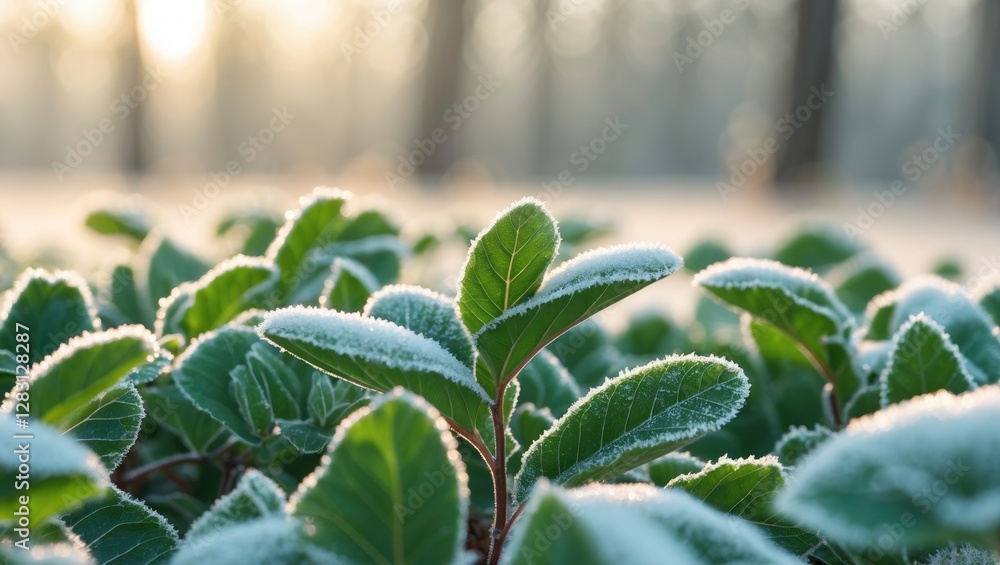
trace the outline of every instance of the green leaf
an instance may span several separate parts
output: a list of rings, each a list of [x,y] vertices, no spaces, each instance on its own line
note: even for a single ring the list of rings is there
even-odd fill
[[[996,463],[1000,460],[1000,387],[984,387],[957,397],[944,391],[898,404],[852,422],[847,429],[820,447],[797,468],[795,478],[777,499],[778,509],[812,529],[822,530],[825,538],[854,547],[876,546],[884,533],[890,531],[898,549],[920,549],[954,541],[990,544],[1000,531],[1000,474]]]
[[[707,463],[685,452],[675,452],[663,456],[653,461],[648,464],[648,472],[651,480],[654,485],[664,487],[673,479],[682,475],[692,474],[701,471],[707,464]]]
[[[958,394],[976,388],[976,383],[966,369],[965,359],[939,325],[922,314],[913,317],[900,328],[894,341],[889,363],[880,376],[881,402],[882,407],[925,394],[943,390]]]
[[[667,486],[683,490],[721,512],[741,518],[759,527],[772,542],[795,555],[801,556],[807,554],[821,542],[815,534],[803,530],[789,520],[778,515],[773,508],[774,496],[784,487],[786,482],[781,465],[775,457],[767,456],[760,459],[753,458],[732,460],[725,457],[694,474],[680,476],[672,480]]]
[[[28,353],[31,365],[37,363],[58,349],[60,345],[85,332],[101,329],[94,300],[86,282],[74,273],[63,271],[52,273],[43,270],[29,269],[20,276],[6,295],[0,317],[0,348],[18,354]],[[26,333],[29,337],[27,342],[17,342],[17,335]],[[30,350],[25,352],[25,343]]]
[[[302,453],[310,454],[319,453],[325,449],[332,438],[332,433],[328,430],[308,421],[296,421],[277,419],[278,434],[290,442],[293,448]]]
[[[332,263],[330,276],[326,279],[319,303],[321,307],[347,312],[361,312],[370,297],[380,286],[379,282],[371,272],[363,265],[351,259],[344,257],[336,257]]]
[[[817,226],[804,229],[795,235],[775,252],[774,259],[782,264],[820,272],[846,261],[858,254],[864,249],[861,245],[850,239],[842,230],[829,226]]]
[[[116,469],[134,444],[138,436],[144,415],[141,397],[133,385],[126,383],[106,391],[82,408],[70,415],[62,424],[66,432],[89,448],[100,457],[105,468],[111,471]]]
[[[183,393],[200,409],[225,426],[243,441],[253,445],[259,445],[260,436],[243,418],[240,406],[230,390],[231,371],[244,364],[247,355],[259,339],[252,329],[238,326],[225,326],[220,329],[200,336],[175,362],[173,373],[174,381]]]
[[[274,482],[255,469],[250,469],[243,476],[231,492],[218,500],[211,509],[194,522],[185,539],[185,543],[190,543],[194,540],[205,539],[233,525],[271,517],[281,517],[285,515],[284,508],[286,503],[285,494]]]
[[[14,385],[19,372],[17,368],[18,366],[15,355],[9,351],[4,350],[0,350],[0,392],[7,393]]]
[[[658,489],[648,485],[596,485],[570,490],[541,484],[532,497],[512,531],[501,561],[503,565],[560,565],[569,563],[583,565],[661,565],[668,563],[707,565],[730,563],[769,565],[791,565],[799,562],[772,545],[754,528],[736,519],[723,515],[683,493]]]
[[[122,319],[122,324],[141,324],[150,329],[154,329],[155,317],[155,311],[144,297],[137,284],[136,276],[132,267],[125,265],[117,265],[111,273],[111,279],[107,289],[108,301]]]
[[[636,244],[595,250],[580,255],[549,274],[536,294],[528,300],[510,309],[481,328],[473,337],[476,347],[498,386],[513,378],[535,354],[569,329],[611,305],[669,275],[682,265],[681,259],[662,246],[650,244]]]
[[[274,239],[282,224],[283,218],[279,215],[270,210],[257,209],[239,213],[235,213],[223,219],[216,228],[216,236],[223,236],[239,230],[243,236],[242,253],[251,256],[263,256]]]
[[[811,429],[801,426],[796,426],[789,429],[775,445],[774,454],[778,457],[782,464],[788,467],[796,466],[821,445],[834,437],[834,433],[827,428],[818,425]]]
[[[640,356],[660,356],[676,352],[682,344],[685,338],[684,332],[677,323],[659,312],[653,311],[642,311],[633,315],[628,322],[628,326],[615,339],[615,346],[624,354]]]
[[[339,429],[321,468],[304,482],[291,501],[294,515],[306,521],[309,542],[356,563],[452,563],[461,554],[465,539],[468,490],[456,443],[447,431],[447,425],[434,410],[412,395],[398,389],[375,401],[370,408],[357,412]]]
[[[396,324],[437,342],[463,364],[471,368],[475,362],[475,354],[470,335],[459,319],[453,302],[445,296],[420,287],[401,285],[392,285],[384,288],[372,296],[364,310],[364,315],[373,318],[379,318]]]
[[[269,565],[301,565],[307,563],[326,563],[337,564],[337,561],[322,561],[309,557],[302,546],[301,525],[286,517],[273,517],[238,523],[218,531],[212,535],[199,538],[183,545],[172,560],[170,565],[202,565],[208,563],[215,565],[246,565],[250,563],[265,563]]]
[[[274,414],[268,393],[264,387],[264,383],[256,378],[245,365],[240,365],[230,370],[230,395],[235,400],[244,422],[261,437],[265,436],[270,430],[274,421]]]
[[[289,295],[315,269],[315,265],[309,265],[310,254],[336,241],[344,229],[346,222],[342,212],[343,206],[351,197],[350,193],[334,189],[318,188],[310,195],[300,199],[300,209],[288,215],[285,223],[268,249],[266,256],[276,264],[281,273],[278,289],[284,296]]]
[[[991,284],[985,285],[977,291],[977,299],[980,305],[992,318],[995,324],[1000,325],[1000,278],[996,278]]]
[[[324,372],[377,392],[387,392],[398,385],[412,391],[426,399],[453,422],[467,430],[474,430],[481,407],[493,403],[472,376],[472,369],[465,366],[435,341],[384,320],[312,308],[292,307],[270,313],[260,328],[261,335],[270,342]]]
[[[130,372],[158,350],[155,340],[148,330],[140,326],[125,326],[111,330],[80,336],[72,339],[44,362],[33,368],[30,386],[33,419],[38,419],[65,430],[70,424],[80,422],[71,415],[90,403],[99,395],[121,383]]]
[[[939,324],[965,358],[967,370],[980,385],[1000,381],[1000,335],[994,333],[995,323],[961,286],[933,277],[921,277],[904,283],[897,291],[876,301],[885,309],[892,303],[890,328],[896,332],[913,316],[922,313]]]
[[[225,428],[206,412],[196,407],[188,397],[184,395],[176,385],[171,384],[150,388],[144,388],[142,394],[146,411],[156,422],[181,439],[190,450],[200,454],[207,454],[225,433]]]
[[[96,233],[106,235],[121,235],[139,242],[145,239],[151,228],[151,223],[146,214],[138,210],[105,208],[91,211],[85,219],[85,225]]]
[[[850,314],[826,283],[813,274],[797,268],[788,267],[772,261],[753,259],[732,259],[713,266],[695,276],[695,284],[700,285],[725,303],[758,319],[773,325],[801,343],[815,355],[822,355],[824,338],[841,332],[851,318]]]
[[[724,261],[732,257],[733,254],[726,245],[714,240],[705,240],[696,244],[684,254],[685,270],[691,273],[697,273],[716,263]]]
[[[515,203],[497,215],[492,224],[482,231],[472,244],[459,281],[456,303],[465,326],[471,333],[475,333],[508,310],[530,299],[542,283],[545,272],[557,253],[560,239],[555,220],[540,202],[530,197]]]
[[[529,447],[524,457],[522,469],[516,477],[514,497],[517,502],[525,500],[535,482],[544,476],[555,483],[569,487],[616,477],[632,469],[677,449],[706,433],[716,430],[732,419],[743,405],[749,393],[749,381],[739,366],[718,358],[687,355],[670,357],[630,371],[608,381],[577,402],[537,441]]]
[[[277,279],[277,272],[271,262],[266,259],[236,256],[220,264],[197,281],[183,284],[175,289],[161,307],[157,315],[158,334],[163,334],[168,312],[176,301],[185,301],[177,315],[179,319],[178,329],[191,339],[226,324],[245,311],[266,305],[268,292]]]
[[[159,309],[160,300],[169,296],[174,288],[183,283],[196,280],[209,271],[210,267],[202,260],[165,237],[149,237],[144,243],[140,255],[144,257],[148,255],[148,267],[142,278],[142,282],[147,291],[152,311]]]
[[[519,402],[532,402],[535,406],[548,408],[554,416],[559,417],[566,413],[569,408],[581,395],[579,387],[555,356],[546,351],[542,351],[530,361],[518,375],[517,380],[520,384]]]
[[[177,548],[179,541],[175,529],[161,516],[136,499],[113,487],[101,498],[94,499],[63,517],[66,524],[87,546],[95,558],[102,564],[114,563],[144,565],[166,563]]]
[[[61,435],[59,431],[38,422],[31,421],[28,428],[20,428],[15,425],[14,417],[9,415],[0,417],[0,474],[8,480],[0,481],[0,524],[15,522],[21,507],[20,497],[29,496],[30,528],[41,524],[54,515],[75,507],[92,497],[98,495],[107,485],[107,472],[96,455],[76,441]],[[20,456],[24,454],[26,444],[30,462],[30,476],[19,479]]]
[[[895,288],[900,284],[901,280],[895,270],[880,260],[870,255],[866,255],[848,262],[828,276],[833,283],[837,297],[853,312],[864,312],[868,303],[877,296]]]
[[[877,384],[859,389],[856,393],[844,406],[844,420],[849,421],[859,417],[874,413],[882,408],[881,401],[881,387]]]
[[[350,413],[368,404],[369,396],[364,389],[338,379],[332,379],[324,373],[313,373],[312,384],[308,398],[308,411],[310,419],[323,429],[331,429]]]

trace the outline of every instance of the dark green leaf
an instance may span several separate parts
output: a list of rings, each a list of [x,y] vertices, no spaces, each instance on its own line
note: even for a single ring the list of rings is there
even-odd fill
[[[474,430],[482,407],[492,402],[474,379],[471,368],[465,366],[435,341],[384,320],[312,308],[293,307],[272,312],[260,327],[261,335],[269,341],[326,373],[378,392],[387,392],[397,386],[402,386],[424,397],[454,422],[467,430]]]
[[[144,415],[141,397],[132,384],[123,384],[103,393],[85,406],[70,415],[60,424],[66,432],[89,448],[100,457],[105,468],[111,471],[116,469],[137,439]]]
[[[518,202],[498,214],[493,223],[481,232],[470,248],[468,258],[460,277],[456,301],[463,322],[470,332],[475,333],[508,310],[530,299],[541,284],[546,270],[558,251],[560,239],[555,220],[538,200],[528,198]]]
[[[207,538],[230,526],[270,517],[284,517],[285,493],[272,481],[255,469],[250,469],[240,480],[234,489],[215,503],[210,510],[193,523],[184,542],[189,543],[193,540]]]
[[[104,208],[92,211],[88,214],[85,220],[85,225],[96,233],[107,235],[121,235],[140,242],[147,236],[151,228],[151,222],[145,213],[137,210]]]
[[[566,263],[548,275],[537,293],[532,298],[510,309],[480,329],[473,337],[474,343],[498,386],[516,375],[535,354],[569,329],[606,308],[672,273],[682,264],[681,259],[664,247],[651,244],[636,245],[599,249],[585,253]]]
[[[548,408],[555,417],[561,417],[581,395],[579,387],[555,356],[546,351],[542,351],[528,363],[518,376],[517,380],[520,384],[520,391],[519,402],[532,402],[535,406]]]
[[[375,401],[369,409],[355,413],[338,432],[322,467],[306,481],[292,500],[293,514],[307,522],[307,538],[309,542],[355,563],[451,563],[461,554],[465,539],[468,496],[464,470],[454,440],[447,432],[447,425],[432,408],[413,396],[398,390]]]
[[[17,354],[28,353],[31,365],[37,363],[58,349],[60,345],[85,332],[101,329],[96,307],[87,283],[73,273],[62,271],[51,273],[43,270],[29,269],[18,278],[12,289],[8,291],[0,317],[0,348]],[[16,341],[19,334],[27,334],[28,341]]]
[[[352,259],[344,257],[336,257],[333,262],[330,276],[326,279],[323,291],[319,302],[321,307],[347,312],[361,312],[370,297],[380,286],[379,282],[365,266]]]
[[[880,376],[881,406],[885,406],[925,394],[943,390],[958,394],[976,387],[974,380],[965,368],[966,360],[937,323],[921,314],[913,317],[901,327],[895,338],[888,365]]]
[[[716,430],[732,419],[743,405],[749,393],[748,379],[738,366],[722,359],[691,356],[675,356],[638,368],[606,382],[573,405],[567,414],[526,451],[521,470],[515,478],[515,501],[524,501],[534,484],[544,476],[557,484],[572,486],[615,477],[677,449],[706,433]]]
[[[671,480],[682,475],[697,473],[706,466],[706,462],[694,457],[687,453],[681,453],[675,452],[663,456],[653,461],[648,464],[648,473],[653,484],[658,486],[665,487]]]
[[[752,458],[735,460],[724,458],[706,467],[695,474],[679,476],[669,483],[669,487],[683,490],[721,512],[741,518],[759,527],[772,542],[793,554],[800,556],[807,554],[821,542],[816,535],[803,530],[789,520],[778,515],[773,507],[774,496],[785,486],[785,478],[780,463],[772,455],[761,459]]]
[[[198,279],[209,271],[210,266],[190,252],[182,248],[166,237],[150,237],[144,242],[141,256],[148,256],[148,268],[144,274],[144,285],[147,290],[151,308],[154,312],[159,308],[160,300],[169,296],[174,288],[185,282],[193,281]]]
[[[179,544],[177,532],[163,517],[151,510],[141,502],[113,487],[103,497],[92,500],[64,517],[66,524],[83,541],[98,562],[104,564],[130,564],[143,565],[167,563]]]

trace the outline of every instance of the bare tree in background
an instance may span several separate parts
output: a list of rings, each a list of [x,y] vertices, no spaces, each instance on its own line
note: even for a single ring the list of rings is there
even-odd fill
[[[995,178],[1000,164],[1000,2],[993,0],[982,0],[977,8],[981,24],[978,47],[975,51],[977,57],[973,88],[972,121],[972,131],[986,142],[991,150],[992,155],[983,155],[980,162],[976,162],[977,172],[983,179]]]
[[[829,88],[831,82],[834,38],[838,0],[798,0],[798,28],[789,111],[794,112],[796,108],[806,104],[814,89],[820,89],[825,85]],[[786,185],[790,183],[806,183],[814,180],[821,160],[820,146],[827,107],[823,105],[818,109],[812,109],[811,117],[804,121],[791,140],[781,147],[778,156],[775,180]]]
[[[123,167],[126,172],[136,176],[143,174],[148,168],[147,156],[144,150],[144,116],[145,112],[142,104],[137,104],[128,115],[125,129],[126,137],[123,144]],[[127,28],[127,35],[123,49],[125,50],[124,64],[127,89],[142,84],[144,72],[141,49],[137,0],[126,0],[125,5]]]
[[[424,75],[425,79],[424,94],[418,136],[426,137],[436,128],[442,127],[444,113],[457,102],[460,73],[463,63],[463,44],[467,0],[443,1],[433,1],[428,2],[427,29],[429,40]],[[437,146],[434,151],[418,168],[420,175],[442,175],[455,159],[452,135],[444,142]]]

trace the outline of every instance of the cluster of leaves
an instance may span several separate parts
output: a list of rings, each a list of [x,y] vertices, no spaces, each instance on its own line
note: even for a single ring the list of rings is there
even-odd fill
[[[765,259],[734,259],[721,244],[703,243],[690,251],[686,267],[703,293],[689,328],[661,314],[642,312],[614,335],[599,321],[601,311],[681,269],[682,259],[658,243],[573,252],[608,226],[579,220],[558,224],[541,203],[526,198],[500,213],[472,242],[454,297],[398,282],[405,259],[421,260],[437,240],[427,235],[408,246],[394,223],[378,210],[355,210],[346,192],[319,188],[282,222],[270,213],[229,217],[217,229],[221,237],[243,232],[242,253],[211,266],[162,236],[136,211],[96,210],[86,222],[93,230],[135,241],[135,258],[114,270],[110,283],[94,288],[74,273],[28,270],[9,289],[0,317],[0,383],[8,393],[0,415],[0,469],[17,475],[17,402],[30,398],[31,492],[0,484],[0,556],[12,563],[596,563],[993,563],[990,545],[1000,537],[1000,285],[981,279],[973,291],[933,275],[906,282],[858,245],[825,230],[806,230]],[[29,327],[29,380],[18,379],[17,327]],[[31,494],[29,528],[16,521],[24,494]],[[10,545],[30,529],[31,552]]]

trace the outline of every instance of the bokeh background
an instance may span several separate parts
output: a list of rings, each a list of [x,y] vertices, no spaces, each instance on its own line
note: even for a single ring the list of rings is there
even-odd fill
[[[863,241],[909,276],[953,259],[968,274],[996,265],[1000,230],[997,164],[1000,147],[1000,2],[986,0],[0,0],[0,211],[4,248],[21,262],[52,262],[95,271],[121,260],[122,253],[82,231],[82,216],[98,201],[147,207],[161,228],[208,256],[224,256],[228,249],[204,244],[218,220],[235,209],[284,209],[317,184],[336,185],[381,202],[410,231],[477,229],[506,204],[522,195],[538,195],[560,214],[615,224],[607,240],[656,239],[682,252],[707,235],[724,242],[740,255],[771,248],[800,226],[818,222]]]

